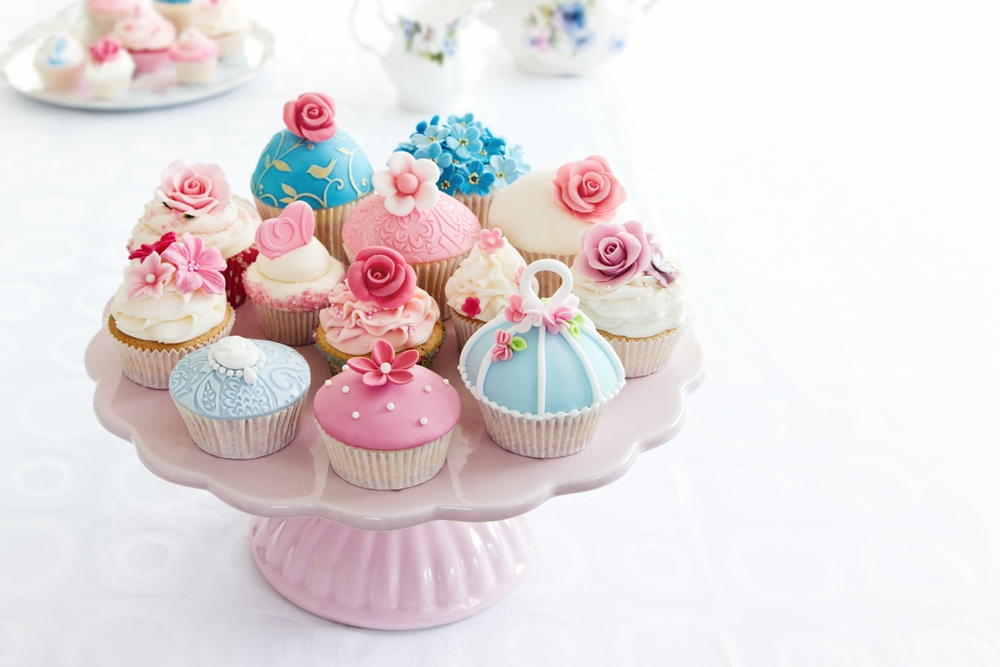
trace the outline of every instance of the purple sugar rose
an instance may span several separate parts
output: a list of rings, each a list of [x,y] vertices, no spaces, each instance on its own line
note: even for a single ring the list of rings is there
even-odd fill
[[[574,262],[574,270],[594,282],[612,289],[619,287],[647,270],[651,260],[651,250],[645,233],[640,222],[630,221],[623,225],[611,224],[595,224],[583,237],[581,250]]]

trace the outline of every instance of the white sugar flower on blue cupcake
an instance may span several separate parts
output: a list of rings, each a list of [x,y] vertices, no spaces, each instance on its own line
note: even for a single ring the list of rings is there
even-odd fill
[[[294,439],[298,431],[302,405],[311,381],[309,365],[301,355],[290,347],[270,341],[246,339],[238,336],[229,336],[189,354],[179,361],[170,374],[169,385],[170,394],[196,445],[209,454],[226,459],[251,459],[271,454],[283,448]]]
[[[470,113],[463,116],[449,116],[447,122],[441,122],[440,115],[419,123],[409,141],[399,144],[397,150],[413,154],[415,158],[432,160],[442,171],[437,183],[440,190],[454,197],[470,209],[485,227],[489,207],[496,192],[515,182],[519,176],[530,171],[530,166],[524,163],[521,146],[508,143],[503,137],[495,134]]]

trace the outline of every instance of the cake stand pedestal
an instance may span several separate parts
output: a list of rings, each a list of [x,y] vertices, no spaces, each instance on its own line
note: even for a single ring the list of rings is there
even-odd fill
[[[462,416],[452,436],[447,462],[439,474],[424,484],[398,491],[373,491],[351,486],[333,472],[312,415],[312,397],[330,373],[320,354],[310,346],[297,348],[309,362],[313,381],[304,403],[299,434],[287,447],[269,456],[246,461],[223,460],[197,449],[167,392],[144,388],[124,378],[118,356],[106,331],[99,331],[88,346],[85,367],[97,383],[94,401],[96,416],[107,430],[134,443],[139,458],[150,471],[169,482],[207,490],[235,508],[252,515],[250,539],[254,559],[267,581],[289,601],[319,616],[350,625],[378,629],[416,629],[450,623],[480,612],[503,598],[522,581],[536,550],[537,526],[530,512],[551,497],[599,488],[622,476],[645,450],[664,444],[681,430],[686,394],[696,388],[705,375],[703,349],[691,329],[686,332],[666,369],[652,376],[630,380],[608,407],[594,442],[584,451],[565,458],[540,460],[517,456],[498,447],[486,433],[478,405],[459,380],[455,337],[449,326],[448,338],[434,363],[434,370],[451,382],[462,395]],[[253,303],[239,307],[233,334],[264,339]]]

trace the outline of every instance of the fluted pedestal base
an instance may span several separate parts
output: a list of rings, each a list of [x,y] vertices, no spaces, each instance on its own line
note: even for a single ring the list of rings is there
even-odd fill
[[[477,614],[502,599],[520,583],[535,552],[537,526],[531,514],[500,521],[481,523],[435,521],[400,530],[381,532],[357,530],[318,518],[277,519],[254,517],[251,523],[251,543],[256,563],[268,582],[289,601],[319,616],[348,625],[376,629],[395,630],[425,628],[449,623]]]

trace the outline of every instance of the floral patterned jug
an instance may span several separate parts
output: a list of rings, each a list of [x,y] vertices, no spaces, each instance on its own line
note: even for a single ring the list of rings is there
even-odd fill
[[[521,68],[531,73],[543,75],[576,75],[589,74],[619,53],[624,49],[629,25],[639,12],[647,10],[656,0],[641,3],[637,0],[493,0],[493,8],[482,17],[488,23],[498,29],[503,42]]]
[[[399,92],[401,106],[412,111],[430,112],[439,110],[458,100],[480,76],[482,69],[482,57],[477,49],[463,42],[461,33],[473,15],[476,3],[466,0],[355,0],[352,10],[350,26],[355,40],[366,50],[380,57],[384,69]],[[379,18],[392,35],[387,49],[380,50],[362,38],[357,26],[359,9],[368,4],[377,5]]]

